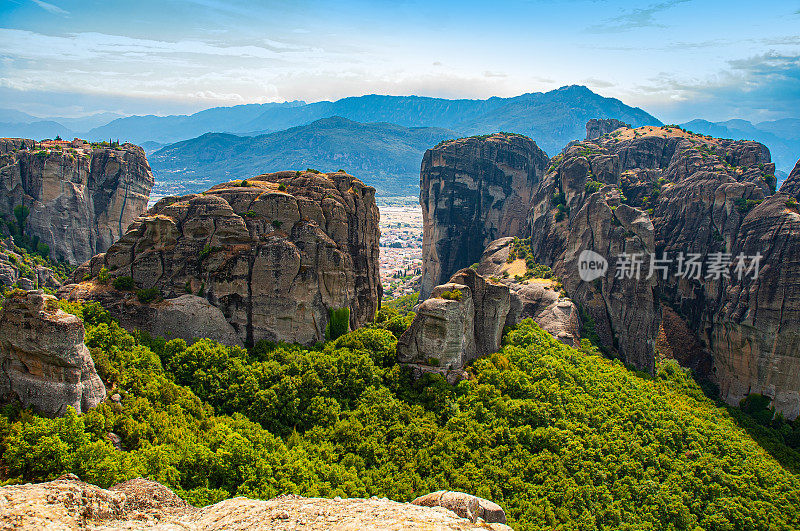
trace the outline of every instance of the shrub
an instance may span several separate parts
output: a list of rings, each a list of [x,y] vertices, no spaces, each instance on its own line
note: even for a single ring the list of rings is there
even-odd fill
[[[585,190],[586,194],[592,194],[598,191],[603,187],[603,183],[589,179],[585,186]]]
[[[282,221],[277,220],[273,220],[272,223],[273,228],[277,230],[281,228],[282,224]]]
[[[334,340],[345,334],[349,331],[349,327],[350,307],[344,307],[339,309],[329,308],[329,321],[326,334],[327,339]]]
[[[106,284],[109,282],[110,278],[108,269],[104,266],[100,269],[100,270],[97,277],[98,282],[103,283],[101,284]]]
[[[287,185],[284,183],[280,183],[278,187],[278,190],[281,191],[286,191],[287,189]]]
[[[462,293],[459,289],[455,289],[451,291],[443,291],[438,297],[447,300],[454,300],[458,301],[462,300]]]
[[[137,299],[142,303],[148,303],[161,300],[163,299],[161,293],[158,289],[153,287],[154,288],[149,288],[137,290]]]
[[[116,289],[122,291],[129,291],[135,289],[135,284],[131,276],[121,276],[114,279],[112,286]]]

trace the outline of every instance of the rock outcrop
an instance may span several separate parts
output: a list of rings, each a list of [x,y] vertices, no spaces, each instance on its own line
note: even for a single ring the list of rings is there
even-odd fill
[[[488,523],[506,524],[506,516],[504,510],[498,505],[488,500],[462,492],[446,491],[437,491],[417,498],[410,503],[427,507],[443,507],[452,511],[462,517],[474,522],[480,518]]]
[[[73,299],[94,299],[100,301],[124,326],[141,328],[159,334],[172,329],[172,336],[191,340],[200,331],[222,338],[235,332],[236,342],[250,345],[259,340],[282,341],[310,344],[324,340],[331,310],[349,308],[349,324],[353,329],[373,318],[383,292],[379,280],[379,216],[373,189],[345,172],[327,174],[310,171],[266,174],[251,179],[218,185],[203,194],[164,198],[133,223],[123,237],[111,247],[76,270],[72,284],[62,289],[62,294]],[[123,292],[112,287],[118,277],[131,277],[135,291]],[[198,316],[205,321],[203,327],[173,326]],[[105,269],[111,278],[111,286],[102,284],[97,277]],[[143,292],[156,300],[141,303]]]
[[[29,256],[25,256],[13,245],[13,241],[10,237],[5,239],[0,239],[0,287],[8,288],[17,287],[28,290],[40,288],[58,289],[61,285],[57,275],[51,268],[38,264]]]
[[[724,398],[733,405],[750,392],[772,396],[776,409],[791,418],[800,414],[800,306],[796,283],[800,216],[793,209],[795,179],[787,179],[785,192],[774,194],[775,176],[768,150],[757,142],[724,140],[692,134],[675,127],[620,128],[604,136],[572,145],[557,159],[539,187],[529,217],[529,230],[536,259],[550,266],[563,279],[566,290],[592,320],[602,345],[639,369],[653,371],[653,351],[659,334],[683,334],[684,325],[696,335],[697,343],[685,361],[696,367],[707,366],[706,353],[714,358],[710,376],[719,383]],[[609,262],[603,273],[584,280],[580,274],[588,256]],[[761,255],[759,273],[748,269],[757,253]],[[667,323],[662,317],[662,301],[672,312]]]
[[[512,529],[502,523],[492,523],[479,516],[471,519],[460,516],[448,508],[437,505],[402,503],[375,497],[368,499],[314,498],[286,495],[269,500],[256,500],[240,497],[230,499],[202,508],[190,507],[167,488],[154,482],[140,478],[117,485],[107,490],[80,481],[76,476],[70,474],[51,482],[0,487],[0,528],[5,529],[68,529],[141,531],[146,530],[228,531],[287,530],[294,529],[355,531],[365,529],[384,531],[403,529],[420,531],[434,529],[445,531],[489,530],[506,531]],[[501,507],[482,499],[476,511],[491,518],[500,518]]]
[[[454,272],[479,260],[483,251],[490,242],[500,237],[521,235],[525,227],[524,219],[529,209],[533,191],[544,173],[548,163],[547,155],[530,139],[523,136],[498,133],[484,137],[473,137],[444,142],[425,153],[421,166],[420,197],[423,213],[423,275],[420,299],[429,297],[434,287],[447,281]]]
[[[120,238],[131,222],[145,210],[153,183],[153,176],[142,148],[127,143],[117,147],[92,145],[76,139],[72,142],[54,141],[38,143],[31,140],[0,138],[0,217],[11,223],[17,223],[13,208],[22,205],[30,209],[24,224],[24,231],[29,236],[48,246],[51,257],[78,264],[105,250]]]
[[[455,273],[447,283],[435,287],[429,298],[418,305],[413,323],[399,338],[397,346],[398,361],[420,372],[437,372],[443,374],[451,383],[465,377],[463,369],[474,359],[496,352],[500,349],[503,329],[531,317],[544,329],[566,344],[576,347],[580,347],[580,322],[577,309],[570,299],[562,296],[555,279],[523,279],[502,278],[508,267],[521,267],[516,261],[508,262],[509,252],[514,239],[509,237],[492,242],[485,252],[477,269],[465,268]]]
[[[586,124],[586,140],[591,140],[602,137],[603,135],[608,134],[620,128],[626,127],[627,128],[632,127],[628,124],[616,119],[591,119]]]
[[[79,414],[94,407],[105,398],[106,390],[96,371],[88,349],[84,343],[84,326],[80,319],[59,309],[57,299],[40,291],[13,292],[5,299],[0,317],[0,398],[5,402],[16,400],[46,416],[59,416],[65,414],[68,407],[73,407]]]

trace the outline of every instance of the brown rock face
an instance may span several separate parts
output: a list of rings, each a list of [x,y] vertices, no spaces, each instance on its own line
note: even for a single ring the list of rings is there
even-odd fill
[[[453,275],[449,282],[435,287],[430,297],[418,305],[413,323],[399,338],[397,346],[398,361],[412,367],[417,372],[439,372],[452,382],[464,378],[464,368],[473,360],[500,350],[503,329],[531,317],[544,329],[566,344],[576,347],[580,346],[580,322],[577,309],[571,301],[552,288],[550,280],[516,281],[483,276],[471,268],[465,268]],[[476,271],[494,271],[501,256],[504,265],[513,238],[504,238],[491,243]]]
[[[444,505],[402,503],[375,497],[368,499],[314,498],[286,495],[268,500],[256,500],[240,497],[230,499],[202,508],[190,507],[167,488],[155,482],[139,478],[105,489],[82,482],[75,475],[69,474],[47,483],[2,486],[0,492],[4,503],[0,504],[0,529],[68,529],[141,531],[146,530],[236,531],[241,530],[255,531],[304,529],[312,531],[330,530],[347,531],[372,530],[380,531],[403,530],[421,531],[425,530],[460,531],[483,530],[510,531],[510,527],[498,522],[506,522],[503,510],[492,502],[460,493],[448,493],[448,500],[459,495],[470,498],[469,504],[480,516],[471,519],[461,516]]]
[[[449,141],[427,151],[422,161],[420,185],[420,201],[423,212],[423,275],[420,299],[427,298],[435,286],[447,281],[453,273],[479,260],[483,251],[490,242],[500,237],[521,235],[525,227],[524,218],[530,206],[531,197],[547,166],[548,158],[531,139],[518,135],[498,134],[485,137],[475,137]]]
[[[30,237],[38,236],[41,242],[49,246],[51,256],[73,263],[82,263],[97,253],[104,251],[119,238],[134,219],[145,211],[154,179],[142,148],[129,143],[116,148],[91,146],[80,141],[58,145],[41,144],[21,139],[0,139],[0,215],[7,221],[14,221],[13,209],[19,205],[27,206],[30,212],[25,224],[25,231]]]
[[[71,405],[79,414],[94,407],[105,398],[106,390],[96,371],[90,354],[84,343],[84,328],[81,320],[58,309],[57,299],[38,291],[30,291],[26,293],[14,293],[5,300],[0,319],[0,395],[4,402],[17,399],[26,407],[31,407],[45,416],[62,416]]]
[[[596,332],[605,346],[639,369],[652,370],[653,347],[660,329],[663,341],[681,334],[684,326],[696,334],[691,356],[674,356],[698,368],[707,366],[706,351],[710,351],[714,365],[712,370],[726,400],[733,405],[750,392],[772,396],[776,409],[793,418],[800,413],[800,376],[798,332],[800,327],[800,292],[796,292],[800,216],[792,203],[800,171],[793,172],[782,192],[774,195],[774,166],[765,147],[755,142],[722,140],[690,134],[677,128],[619,129],[606,136],[572,145],[555,163],[537,191],[528,221],[536,257],[557,270],[568,292],[594,320]],[[580,253],[591,249],[609,261],[607,272],[588,283],[579,277]],[[620,277],[621,254],[642,256],[640,280]],[[737,256],[749,257],[762,254],[760,276],[736,273]],[[699,275],[680,275],[678,260],[693,255],[702,268]],[[670,269],[650,271],[650,257],[667,258]],[[726,261],[721,274],[715,274],[709,267],[721,255]],[[662,322],[661,299],[670,310],[670,320]]]
[[[350,308],[350,326],[354,329],[373,317],[383,292],[379,280],[379,215],[373,189],[347,173],[282,172],[262,175],[244,182],[221,184],[204,193],[163,199],[131,225],[125,235],[105,253],[97,256],[76,270],[74,281],[96,276],[106,266],[112,277],[131,276],[138,289],[155,288],[170,304],[170,311],[177,312],[184,308],[198,308],[195,300],[179,304],[174,299],[188,293],[204,298],[220,311],[242,343],[249,345],[261,339],[309,344],[323,340],[331,309]],[[161,310],[160,302],[142,305],[131,294],[125,295],[93,281],[64,289],[69,297],[100,299],[123,323],[147,329],[147,313]],[[179,327],[173,331],[173,337],[191,338],[187,330]]]

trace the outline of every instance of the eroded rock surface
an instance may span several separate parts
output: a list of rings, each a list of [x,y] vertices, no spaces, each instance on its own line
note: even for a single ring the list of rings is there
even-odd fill
[[[653,371],[653,349],[660,331],[680,334],[683,324],[697,336],[687,363],[701,367],[706,349],[713,357],[712,377],[718,381],[724,398],[733,405],[750,392],[772,396],[777,410],[792,418],[800,414],[800,352],[797,339],[800,328],[800,293],[796,292],[800,216],[793,206],[799,176],[788,178],[781,193],[774,194],[775,176],[767,148],[755,142],[714,139],[670,127],[621,128],[596,139],[575,144],[556,160],[539,187],[529,217],[529,231],[537,259],[550,266],[563,278],[566,290],[593,320],[598,337],[608,350],[618,352],[625,361],[642,370]],[[609,261],[607,272],[587,283],[579,275],[581,252],[592,250]],[[736,272],[738,256],[743,256],[747,266],[756,254],[762,254],[760,275]],[[670,330],[663,330],[661,302],[665,302],[681,323],[670,317]],[[686,270],[689,255],[702,265],[698,275]],[[650,267],[650,259],[666,259],[668,271]],[[723,260],[722,273],[715,273],[710,264]],[[630,259],[638,254],[642,266],[631,268]]]
[[[347,173],[281,172],[215,186],[202,194],[164,198],[129,226],[128,232],[105,253],[98,255],[76,270],[73,280],[80,283],[63,288],[62,294],[71,298],[97,299],[127,326],[142,328],[159,334],[171,329],[172,336],[192,340],[203,327],[177,326],[181,320],[200,315],[217,337],[229,336],[233,330],[237,342],[249,345],[261,339],[309,344],[324,340],[330,309],[350,309],[350,327],[355,328],[373,318],[383,292],[379,280],[379,216],[373,189]],[[105,267],[112,278],[131,276],[137,290],[155,289],[166,300],[143,304],[138,300],[141,292],[121,292],[99,282],[97,276]],[[196,299],[201,298],[220,311],[230,328],[222,325],[219,315]],[[179,298],[186,294],[196,296],[191,300]]]
[[[68,407],[73,407],[80,414],[100,403],[106,397],[106,390],[96,371],[88,349],[84,343],[84,326],[80,319],[59,309],[56,298],[38,291],[24,292],[13,292],[5,299],[0,317],[0,396],[4,402],[19,400],[24,407],[29,407],[46,416],[59,416],[65,414]]]
[[[117,485],[108,490],[82,482],[72,475],[51,482],[0,487],[0,529],[37,529],[44,530],[81,529],[97,531],[106,530],[214,531],[307,529],[312,530],[427,530],[431,529],[461,531],[485,529],[503,531],[512,529],[501,523],[489,523],[482,518],[467,519],[444,507],[395,502],[384,498],[356,499],[340,499],[308,498],[292,495],[285,495],[269,500],[256,500],[240,497],[230,499],[202,508],[195,508],[186,504],[167,488],[154,482],[140,478]],[[501,508],[483,499],[483,515],[496,518]]]
[[[30,211],[24,226],[25,233],[48,245],[51,257],[78,264],[105,250],[121,237],[131,222],[146,210],[148,199],[154,180],[143,149],[133,144],[123,144],[117,148],[93,146],[82,141],[37,143],[30,139],[0,139],[0,216],[9,222],[15,222],[14,208],[21,205],[28,207]]]
[[[427,151],[422,161],[420,185],[420,201],[423,212],[423,274],[420,298],[425,299],[430,295],[434,287],[445,282],[458,270],[477,262],[488,244],[499,237],[521,235],[525,227],[524,219],[529,209],[532,195],[547,166],[548,156],[529,138],[519,135],[497,134],[486,137],[472,137],[445,142]]]

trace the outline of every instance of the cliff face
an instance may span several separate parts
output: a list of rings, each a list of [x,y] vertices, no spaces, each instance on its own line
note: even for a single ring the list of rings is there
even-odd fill
[[[82,141],[37,143],[31,140],[15,139],[0,139],[0,215],[10,222],[15,222],[13,211],[17,205],[27,206],[30,212],[25,222],[25,233],[32,237],[37,236],[41,242],[49,246],[51,257],[81,264],[97,253],[104,251],[120,237],[135,218],[145,211],[154,179],[143,150],[133,144],[124,144],[118,148],[94,147]]]
[[[40,291],[13,292],[5,301],[0,317],[0,397],[5,402],[18,399],[24,407],[29,407],[46,416],[59,416],[64,414],[71,405],[79,414],[96,406],[105,398],[106,390],[96,371],[88,349],[84,343],[84,327],[81,319],[60,310],[55,297],[44,294]]]
[[[420,298],[427,298],[434,287],[447,281],[454,272],[479,260],[487,244],[500,237],[521,235],[525,227],[525,216],[529,208],[532,194],[547,165],[548,157],[527,137],[497,133],[486,137],[475,137],[448,141],[426,152],[421,165],[420,200],[423,212],[423,276]]]
[[[371,319],[378,307],[382,290],[379,280],[379,216],[373,189],[347,173],[281,172],[215,186],[202,194],[165,198],[130,225],[124,236],[114,245],[79,268],[72,279],[78,283],[88,276],[94,280],[64,288],[68,296],[101,300],[124,325],[150,329],[162,322],[180,323],[181,315],[203,315],[215,333],[224,338],[231,330],[240,342],[248,345],[262,339],[310,344],[324,339],[331,309],[349,308],[352,329]],[[137,290],[154,288],[166,301],[141,304],[133,294],[121,292],[97,282],[97,276],[104,266],[112,278],[131,276]],[[174,337],[193,338],[196,326],[183,326],[173,330]]]
[[[776,409],[793,418],[800,412],[800,368],[798,364],[799,294],[795,288],[800,216],[790,206],[790,192],[774,194],[774,167],[764,146],[755,142],[722,140],[690,134],[677,128],[620,129],[590,141],[574,144],[555,162],[537,191],[528,221],[536,258],[553,267],[563,280],[566,289],[592,319],[602,344],[638,368],[652,372],[654,361],[653,348],[660,331],[669,335],[675,318],[664,322],[659,301],[663,301],[699,339],[698,356],[709,350],[714,361],[711,377],[718,381],[724,398],[734,405],[748,393],[761,393],[774,398]],[[608,261],[607,270],[586,282],[579,273],[583,251],[593,251]],[[758,252],[762,255],[759,276],[736,269],[740,254],[746,268]],[[794,180],[787,180],[786,190],[792,191]],[[684,361],[700,367],[700,359]],[[700,270],[689,265],[690,257]]]

